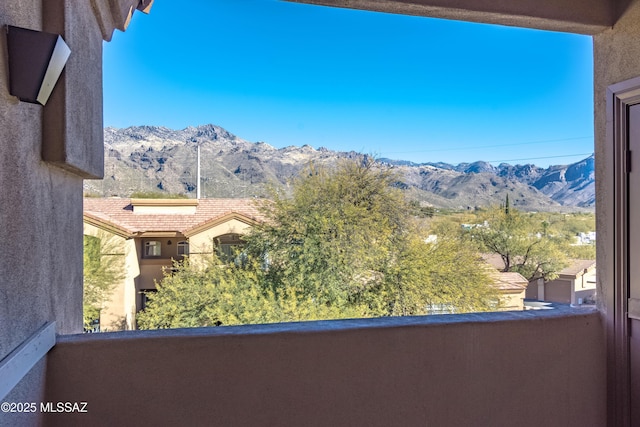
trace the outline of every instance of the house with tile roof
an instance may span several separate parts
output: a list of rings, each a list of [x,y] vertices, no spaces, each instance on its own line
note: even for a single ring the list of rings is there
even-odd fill
[[[135,314],[145,308],[147,293],[155,291],[157,282],[161,281],[167,269],[172,267],[174,261],[179,261],[188,255],[193,262],[202,261],[215,253],[223,258],[232,254],[236,247],[242,244],[242,237],[256,224],[265,220],[259,208],[259,199],[140,199],[118,198],[85,198],[83,210],[83,234],[99,239],[109,239],[112,253],[102,255],[122,257],[124,276],[116,285],[109,300],[103,306],[99,320],[101,330],[135,329]]]
[[[587,304],[596,300],[596,260],[569,259],[569,264],[558,273],[558,277],[553,280],[535,279],[529,282],[526,291],[525,299],[577,305]],[[484,254],[483,259],[497,270],[503,270],[504,264],[500,256],[496,254]]]
[[[492,286],[497,290],[501,302],[499,311],[511,311],[524,310],[524,303],[525,295],[528,285],[528,281],[520,273],[514,272],[501,272],[491,268],[489,275],[493,280]]]
[[[568,266],[559,271],[556,279],[548,281],[538,279],[527,288],[526,298],[541,301],[564,303],[575,305],[594,304],[596,300],[596,260],[587,260],[573,259]]]

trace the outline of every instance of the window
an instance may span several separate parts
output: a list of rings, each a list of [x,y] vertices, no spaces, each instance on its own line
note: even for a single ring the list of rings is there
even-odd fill
[[[189,255],[189,243],[186,241],[181,241],[177,243],[177,255],[186,256],[184,255]]]
[[[214,239],[214,243],[217,250],[217,254],[221,261],[228,263],[235,260],[236,256],[238,255],[239,249],[244,243],[237,234],[226,234]]]
[[[157,257],[161,256],[161,242],[157,241],[147,241],[148,242],[145,242],[144,257]]]
[[[222,260],[227,261],[231,260],[233,258],[236,248],[240,245],[234,244],[220,244],[219,247],[219,255]]]

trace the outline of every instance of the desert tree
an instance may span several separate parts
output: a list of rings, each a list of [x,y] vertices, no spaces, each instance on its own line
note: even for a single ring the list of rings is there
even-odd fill
[[[559,271],[567,265],[567,257],[560,241],[547,234],[547,227],[533,215],[523,213],[512,207],[508,209],[501,207],[487,210],[481,217],[483,224],[468,231],[472,238],[479,243],[482,251],[499,255],[504,265],[502,272],[518,272],[530,281],[539,278],[547,280],[554,279]]]
[[[105,232],[99,232],[95,235],[83,235],[83,242],[83,317],[85,329],[91,329],[93,320],[99,318],[101,309],[109,299],[114,288],[124,277],[124,246],[119,242],[117,237]]]

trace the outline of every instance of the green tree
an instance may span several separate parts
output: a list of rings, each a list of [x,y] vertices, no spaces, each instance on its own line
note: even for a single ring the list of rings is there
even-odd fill
[[[83,313],[84,327],[90,330],[92,321],[100,317],[100,311],[116,285],[124,276],[124,252],[118,243],[115,237],[104,233],[100,233],[96,236],[84,235],[83,244],[84,251],[83,258],[84,262],[83,273]]]
[[[293,183],[293,197],[285,198],[275,194],[273,204],[267,205],[265,213],[269,220],[263,226],[258,226],[248,238],[250,251],[253,255],[268,254],[269,264],[266,279],[272,289],[296,289],[298,295],[329,306],[357,307],[362,316],[425,314],[431,304],[449,304],[458,312],[484,310],[495,304],[496,295],[481,265],[478,255],[453,233],[436,244],[426,244],[426,236],[413,221],[411,208],[395,185],[397,178],[393,170],[376,164],[370,157],[341,162],[335,170],[313,166]]]
[[[486,221],[487,226],[477,227],[470,232],[474,239],[480,243],[482,250],[499,255],[504,263],[503,271],[507,272],[511,271],[518,272],[530,281],[539,277],[549,281],[557,276],[557,272],[567,265],[567,258],[560,241],[545,234],[548,228],[543,221],[539,221],[534,215],[526,215],[513,208],[509,209],[494,208],[487,211],[482,218]]]
[[[256,264],[223,263],[215,256],[203,266],[192,265],[188,260],[175,264],[174,269],[163,278],[162,282],[157,284],[157,292],[149,294],[149,302],[147,308],[137,316],[138,327],[142,329],[155,329],[265,323],[288,321],[351,317],[357,317],[358,313],[352,308],[343,311],[340,307],[331,307],[314,303],[310,298],[300,298],[290,290],[285,290],[279,294],[263,286],[263,269]]]
[[[596,245],[581,245],[579,246],[566,246],[565,251],[570,258],[579,259],[592,260],[596,259]]]
[[[269,221],[255,229],[247,238],[249,252],[258,257],[267,254],[270,263],[266,279],[274,290],[281,288],[295,288],[301,297],[311,297],[320,304],[341,305],[358,300],[358,295],[372,282],[378,279],[392,258],[393,248],[402,233],[407,211],[402,193],[392,186],[397,181],[392,169],[379,166],[370,157],[363,157],[356,160],[344,161],[334,170],[328,168],[311,166],[293,182],[292,197],[284,197],[278,194],[273,195],[273,203],[266,205],[265,213]]]
[[[276,193],[270,202],[261,206],[268,221],[255,227],[245,239],[247,243],[233,263],[223,264],[215,256],[205,268],[188,265],[181,266],[159,284],[157,293],[150,295],[149,307],[137,317],[140,328],[162,328],[377,316],[424,314],[434,305],[444,305],[457,312],[485,310],[495,307],[497,296],[476,252],[465,242],[454,237],[427,243],[402,194],[395,186],[397,180],[393,169],[381,166],[366,156],[342,162],[334,168],[311,166],[293,182],[291,196],[286,197]]]
[[[492,286],[493,282],[477,251],[456,233],[446,233],[438,235],[437,241],[429,242],[416,231],[403,241],[398,252],[398,261],[390,267],[385,278],[386,291],[390,315],[416,315],[429,313],[432,307],[448,307],[449,311],[458,313],[495,310],[499,304],[499,296],[496,289]]]

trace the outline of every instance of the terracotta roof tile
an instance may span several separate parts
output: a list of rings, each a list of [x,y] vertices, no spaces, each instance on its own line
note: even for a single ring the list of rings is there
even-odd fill
[[[490,274],[494,280],[494,288],[505,291],[521,291],[526,289],[528,285],[527,279],[523,277],[520,273],[514,272],[493,272]]]
[[[184,234],[190,230],[230,214],[235,213],[259,222],[264,221],[264,217],[259,209],[259,204],[265,200],[257,199],[199,199],[195,213],[187,214],[174,213],[170,214],[146,213],[134,213],[130,198],[84,198],[84,213],[101,220],[117,226],[132,233],[151,232],[178,232]]]

